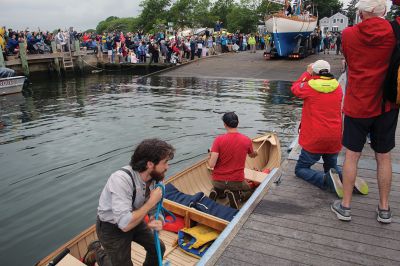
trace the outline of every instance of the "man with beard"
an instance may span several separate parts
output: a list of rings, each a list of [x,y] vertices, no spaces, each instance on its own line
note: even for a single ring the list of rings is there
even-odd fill
[[[146,139],[137,146],[131,158],[130,164],[113,173],[109,178],[100,196],[97,214],[96,230],[100,243],[95,242],[89,246],[88,252],[93,254],[87,254],[85,262],[93,262],[94,256],[99,266],[108,265],[129,266],[133,265],[131,258],[131,242],[133,241],[144,247],[147,252],[144,265],[158,265],[154,237],[152,230],[161,231],[163,224],[163,220],[154,220],[155,207],[162,197],[162,192],[160,188],[155,188],[156,183],[163,179],[168,168],[169,168],[168,161],[173,158],[175,149],[169,144],[158,139]],[[160,240],[162,256],[165,251],[165,245]],[[144,218],[148,213],[150,218],[148,224],[144,223]]]

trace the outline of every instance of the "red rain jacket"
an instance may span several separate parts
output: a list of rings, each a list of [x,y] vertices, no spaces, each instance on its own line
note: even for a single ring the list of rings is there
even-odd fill
[[[294,95],[304,100],[300,130],[299,143],[307,152],[322,154],[332,154],[339,153],[342,147],[341,143],[342,133],[342,121],[341,106],[343,94],[342,90],[339,84],[336,80],[318,76],[312,76],[306,71],[293,85],[291,89]]]
[[[368,19],[352,27],[348,27],[343,31],[342,44],[343,51],[348,67],[348,82],[345,95],[343,111],[347,116],[355,118],[369,118],[377,116],[382,113],[382,87],[395,44],[395,37],[390,23],[384,19],[376,17]],[[385,106],[385,112],[397,107],[387,102]]]

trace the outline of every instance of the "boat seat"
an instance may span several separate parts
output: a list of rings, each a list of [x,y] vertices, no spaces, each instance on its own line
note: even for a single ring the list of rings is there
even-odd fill
[[[262,183],[268,175],[268,173],[265,173],[260,171],[254,170],[247,168],[246,167],[244,171],[245,173],[245,179],[255,182],[260,183]]]
[[[61,261],[57,263],[57,266],[85,266],[87,265],[83,263],[70,254],[67,254]]]

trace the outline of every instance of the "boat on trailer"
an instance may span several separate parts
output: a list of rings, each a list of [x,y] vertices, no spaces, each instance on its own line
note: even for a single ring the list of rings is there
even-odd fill
[[[245,178],[254,182],[262,184],[255,190],[253,194],[260,194],[260,190],[264,190],[269,186],[272,181],[271,175],[280,167],[281,159],[281,151],[279,139],[274,133],[268,133],[253,139],[253,146],[254,150],[258,150],[258,156],[254,158],[247,157],[245,165]],[[211,179],[211,173],[207,165],[207,157],[199,162],[193,165],[168,179],[164,184],[171,184],[176,187],[179,191],[189,195],[193,195],[199,192],[209,195],[213,187]],[[57,265],[67,265],[71,266],[78,265],[84,265],[80,260],[86,254],[88,245],[93,241],[97,239],[95,224],[84,231],[35,264],[39,266],[47,265],[67,249],[69,250]],[[221,233],[230,223],[225,220],[188,207],[164,198],[163,207],[176,215],[183,217],[185,228],[190,228],[196,225],[205,225]],[[194,265],[198,263],[199,259],[184,252],[178,246],[178,234],[173,232],[162,230],[159,235],[161,240],[165,243],[166,249],[163,260],[168,261],[172,265]],[[146,253],[143,247],[132,241],[132,261],[134,265],[142,265],[144,261]],[[217,202],[224,205],[229,205],[228,198],[223,199],[217,199]],[[237,215],[239,218],[241,212],[244,212],[247,205],[241,203],[238,207],[242,207]],[[252,201],[253,196],[247,201]]]
[[[302,1],[300,0],[290,2],[286,0],[269,0],[272,2],[284,5],[286,8],[291,4],[294,8],[294,14],[291,15],[281,12],[265,17],[265,25],[268,32],[273,34],[272,35],[274,46],[274,50],[280,57],[291,57],[296,58],[305,56],[305,51],[301,51],[309,47],[310,43],[306,44],[304,40],[309,40],[310,35],[316,28],[318,20],[318,17],[312,15],[307,11],[303,13],[301,9]]]

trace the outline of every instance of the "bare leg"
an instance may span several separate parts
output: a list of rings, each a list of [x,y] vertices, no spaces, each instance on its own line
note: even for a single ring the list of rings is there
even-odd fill
[[[375,153],[375,155],[377,163],[377,176],[380,198],[379,207],[384,210],[388,210],[389,206],[389,194],[391,189],[392,173],[391,154],[390,152],[388,153]]]
[[[342,172],[343,178],[343,188],[344,192],[342,202],[342,206],[345,207],[350,208],[350,204],[352,199],[352,195],[356,179],[358,162],[361,155],[361,153],[359,152],[354,152],[347,149],[346,148],[345,159]]]

